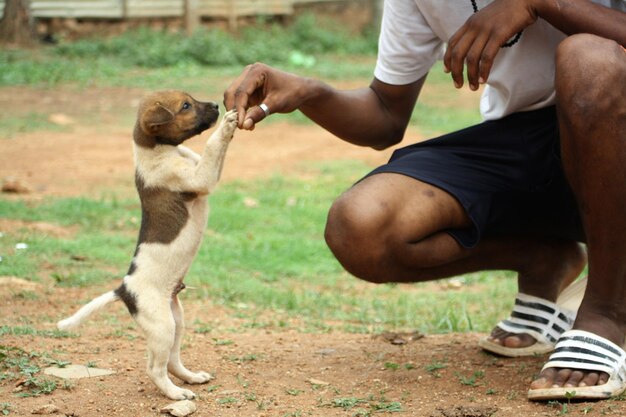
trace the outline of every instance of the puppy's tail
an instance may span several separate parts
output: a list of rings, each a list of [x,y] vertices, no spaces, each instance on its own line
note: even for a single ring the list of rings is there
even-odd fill
[[[90,316],[110,303],[119,299],[119,297],[115,291],[110,291],[96,298],[78,310],[75,314],[70,317],[60,321],[57,324],[57,328],[61,330],[69,330],[79,326],[81,324]]]

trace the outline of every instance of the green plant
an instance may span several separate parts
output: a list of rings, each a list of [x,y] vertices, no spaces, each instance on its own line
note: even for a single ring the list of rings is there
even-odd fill
[[[394,370],[394,371],[399,369],[400,367],[400,365],[396,363],[390,362],[385,362],[384,364],[384,368],[387,369]]]
[[[550,407],[555,408],[559,408],[558,416],[559,415],[565,415],[569,413],[569,402],[570,398],[566,396],[568,400],[568,403],[562,403],[558,401],[554,400],[552,401],[548,401],[547,405]]]
[[[359,404],[366,403],[367,403],[367,400],[359,398],[351,397],[347,397],[349,398],[336,398],[331,401],[331,406],[346,409],[350,409],[354,407]]]
[[[30,390],[26,392],[21,392],[16,395],[22,397],[34,397],[38,396],[52,393],[57,387],[56,381],[50,379],[30,376],[22,383],[22,386],[27,388]]]
[[[234,344],[234,341],[230,340],[222,339],[216,339],[214,338],[213,340],[215,345],[218,346],[225,346]]]
[[[397,412],[401,412],[402,408],[401,403],[393,401],[389,402],[380,401],[380,402],[371,403],[370,406],[375,412],[385,412],[390,413]]]
[[[14,407],[9,403],[5,402],[1,402],[3,403],[0,403],[0,413],[5,416],[10,414],[10,410]]]
[[[438,362],[431,362],[431,363],[424,366],[425,370],[430,374],[437,378],[441,376],[440,375],[437,371],[441,369],[444,369],[448,366],[446,364]]]
[[[215,384],[217,385],[209,385],[206,389],[206,391],[210,393],[216,391],[219,387],[220,389],[221,385],[219,385]]]
[[[49,358],[47,354],[42,354],[35,352],[27,352],[20,348],[8,346],[0,345],[0,369],[4,369],[8,371],[1,374],[0,380],[19,380],[18,386],[19,390],[16,395],[20,397],[33,397],[52,393],[58,387],[56,381],[39,375],[42,366],[37,362],[44,362],[46,366],[51,363],[63,364],[66,362]]]
[[[238,401],[236,398],[232,397],[226,397],[217,400],[218,404],[222,405],[231,404],[237,403]]]
[[[49,359],[48,362],[49,365],[55,366],[59,368],[64,368],[71,364],[71,362],[70,361],[66,361],[54,359]]]
[[[474,387],[478,385],[478,384],[477,380],[480,379],[484,378],[484,371],[474,371],[472,375],[468,377],[466,377],[457,373],[457,375],[461,384],[470,386]]]
[[[251,362],[257,360],[259,356],[255,354],[248,354],[241,357],[233,357],[230,359],[234,362],[239,363]]]

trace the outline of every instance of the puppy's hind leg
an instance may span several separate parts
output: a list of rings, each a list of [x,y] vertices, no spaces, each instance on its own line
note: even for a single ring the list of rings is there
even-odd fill
[[[175,323],[175,334],[174,343],[170,351],[168,369],[171,374],[184,381],[191,384],[198,384],[205,383],[213,379],[213,376],[206,372],[201,371],[196,373],[185,368],[180,359],[180,350],[181,342],[184,331],[184,311],[177,295],[173,295],[171,302],[171,307],[172,313]]]
[[[169,379],[167,367],[171,350],[175,343],[175,337],[176,325],[170,307],[165,299],[160,300],[156,297],[151,299],[151,305],[160,304],[148,313],[139,310],[135,318],[137,322],[144,331],[146,336],[148,351],[148,358],[147,371],[148,375],[155,384],[163,393],[167,397],[174,400],[192,399],[196,397],[192,391],[178,387]]]

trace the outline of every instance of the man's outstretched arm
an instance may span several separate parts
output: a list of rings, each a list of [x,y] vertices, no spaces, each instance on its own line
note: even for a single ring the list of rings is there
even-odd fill
[[[390,85],[374,79],[369,87],[351,90],[339,90],[321,81],[284,72],[263,64],[255,64],[247,67],[241,75],[229,86],[224,95],[224,103],[227,109],[236,109],[239,116],[238,124],[240,128],[252,130],[255,125],[266,117],[265,113],[258,105],[265,104],[271,113],[288,113],[299,110],[317,124],[344,140],[353,144],[379,149],[383,149],[401,141],[411,116],[416,101],[424,82],[425,77],[413,83],[399,86]]]

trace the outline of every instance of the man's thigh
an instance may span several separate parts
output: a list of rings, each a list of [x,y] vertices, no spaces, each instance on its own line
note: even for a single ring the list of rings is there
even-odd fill
[[[443,230],[465,228],[469,227],[471,222],[464,208],[455,197],[443,189],[403,174],[393,173],[382,173],[366,177],[351,188],[340,197],[339,201],[351,205],[351,211],[356,218],[362,219],[361,223],[365,229],[369,227],[380,230],[380,233],[393,233],[396,238],[406,242],[419,240]]]
[[[409,177],[398,190],[396,206],[403,206],[399,211],[407,218],[406,227],[413,223],[441,228],[430,232],[445,230],[466,248],[475,246],[485,234],[523,233],[530,227],[542,234],[544,226],[553,225],[545,219],[560,219],[562,212],[577,214],[577,208],[563,175],[559,152],[558,127],[555,109],[551,107],[531,112],[518,113],[500,120],[483,123],[463,130],[397,150],[388,163],[376,169],[362,182],[369,181],[384,189],[387,180],[376,180],[377,176],[393,174]],[[449,207],[455,207],[454,217],[450,217],[438,201]],[[428,200],[425,193],[441,196],[433,201]],[[545,230],[545,235],[552,235],[552,230]],[[567,224],[558,227],[569,228]],[[513,201],[519,204],[508,204]]]

